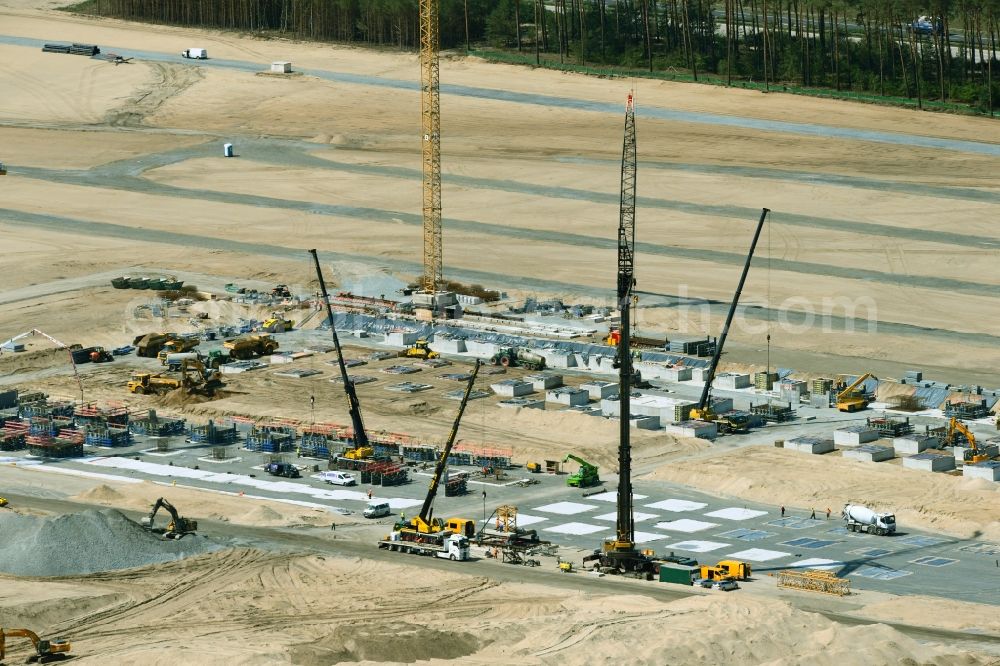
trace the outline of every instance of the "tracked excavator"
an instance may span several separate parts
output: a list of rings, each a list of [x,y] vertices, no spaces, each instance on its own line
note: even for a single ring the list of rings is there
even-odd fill
[[[173,505],[161,497],[153,506],[148,516],[142,519],[141,523],[147,530],[161,535],[165,539],[180,539],[186,535],[195,533],[197,529],[197,521],[180,516]],[[161,508],[167,511],[171,518],[165,528],[156,528],[154,522],[156,515]]]
[[[965,449],[963,462],[975,464],[991,460],[990,456],[985,454],[978,448],[975,436],[964,424],[953,416],[950,420],[945,442],[948,446],[954,446],[958,434],[963,435],[968,443],[968,448]]]
[[[69,641],[61,638],[51,639],[42,639],[34,632],[28,629],[21,628],[13,629],[5,629],[0,626],[0,663],[2,663],[6,655],[6,638],[20,637],[29,639],[32,643],[36,653],[27,659],[29,663],[43,663],[68,658],[71,645]]]

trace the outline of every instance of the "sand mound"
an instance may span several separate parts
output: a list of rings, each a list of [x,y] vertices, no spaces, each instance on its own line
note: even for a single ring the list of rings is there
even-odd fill
[[[126,496],[106,484],[98,486],[77,495],[76,498],[86,500],[101,502],[115,502],[124,500]]]
[[[434,659],[455,660],[474,654],[481,648],[481,641],[470,633],[455,631],[441,631],[423,626],[395,622],[391,623],[368,623],[363,626],[351,625],[337,627],[332,633],[317,641],[294,646],[290,650],[292,663],[304,666],[324,666],[335,663],[360,661],[406,663]]]
[[[14,514],[0,515],[0,571],[16,575],[37,576],[54,576],[77,575],[143,566],[182,558],[219,548],[194,534],[180,540],[166,541],[146,530],[117,511],[108,509],[44,518]]]
[[[242,516],[246,522],[258,523],[278,521],[282,521],[286,518],[281,514],[267,506],[257,506]]]

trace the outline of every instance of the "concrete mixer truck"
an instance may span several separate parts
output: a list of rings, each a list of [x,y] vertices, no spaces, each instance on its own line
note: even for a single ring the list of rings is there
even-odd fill
[[[845,504],[842,514],[847,524],[847,529],[853,532],[865,532],[882,536],[892,534],[896,531],[895,516],[891,513],[878,513],[862,505]]]

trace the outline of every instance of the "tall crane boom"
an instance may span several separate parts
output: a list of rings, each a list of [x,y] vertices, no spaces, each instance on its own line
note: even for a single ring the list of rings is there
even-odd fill
[[[422,288],[427,293],[434,294],[443,280],[442,256],[441,200],[440,129],[439,51],[440,45],[439,0],[420,0],[419,7],[421,88],[422,148],[423,187],[423,265]]]
[[[712,415],[710,400],[711,390],[720,358],[751,264],[757,243],[767,216],[770,211],[768,208],[763,208],[751,244],[740,279],[723,328],[717,342],[716,348],[711,361],[703,390],[696,408],[692,410],[692,418],[705,418]]]
[[[459,427],[482,362],[477,360],[473,371],[470,376],[456,417],[443,450],[436,465],[430,485],[419,515],[411,521],[411,527],[421,532],[429,532],[436,531],[433,517],[433,503],[451,452],[456,439]]]
[[[326,308],[333,341],[337,353],[338,363],[344,387],[348,400],[349,414],[351,419],[354,436],[355,449],[369,447],[369,441],[362,417],[360,404],[353,381],[349,376],[335,327],[331,304],[326,287],[316,249],[308,250],[313,258],[318,279],[324,303]]]

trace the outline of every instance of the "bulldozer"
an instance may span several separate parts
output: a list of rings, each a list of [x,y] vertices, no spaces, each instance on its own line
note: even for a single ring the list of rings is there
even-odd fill
[[[161,535],[165,539],[175,540],[196,532],[198,526],[197,521],[180,516],[173,505],[161,497],[154,504],[148,516],[142,519],[140,524],[148,530]],[[156,514],[162,508],[170,514],[171,519],[165,528],[156,528],[154,522]]]
[[[42,639],[34,632],[28,629],[6,629],[0,628],[0,663],[2,663],[6,655],[6,639],[12,637],[21,637],[29,639],[33,645],[35,654],[28,658],[28,662],[44,663],[68,657],[71,646],[69,641],[61,638],[51,639]]]
[[[266,333],[281,333],[292,330],[295,322],[291,320],[278,317],[273,317],[264,321],[260,330]]]
[[[229,354],[232,359],[239,360],[244,360],[271,354],[278,349],[279,343],[267,335],[248,335],[224,341],[223,345],[225,349],[229,350]]]
[[[177,379],[147,372],[134,372],[131,379],[127,384],[128,389],[131,393],[143,395],[148,394],[157,394],[177,389],[183,385],[182,380]]]
[[[406,358],[433,359],[440,357],[439,353],[430,349],[427,339],[417,339],[414,344],[399,352],[397,357]]]

